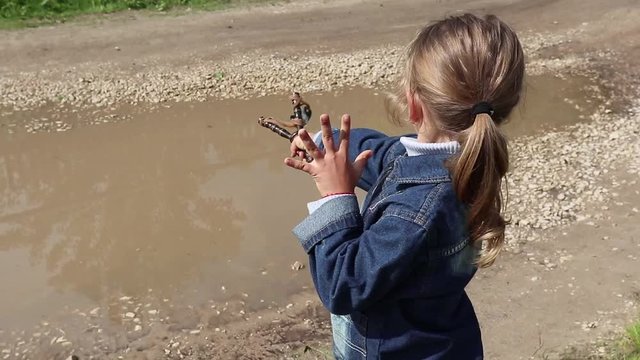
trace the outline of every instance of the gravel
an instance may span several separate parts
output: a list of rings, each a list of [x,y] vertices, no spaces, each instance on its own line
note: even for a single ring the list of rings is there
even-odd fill
[[[636,103],[623,114],[615,114],[603,107],[591,115],[591,122],[579,123],[561,130],[540,135],[518,138],[511,142],[511,154],[512,168],[508,176],[507,185],[508,201],[506,215],[512,222],[507,231],[508,248],[515,249],[524,242],[539,240],[546,233],[532,230],[545,230],[578,222],[593,223],[593,220],[602,220],[609,204],[622,200],[615,190],[621,185],[637,186],[637,180],[616,180],[615,173],[619,171],[638,176],[640,165],[640,104]]]
[[[211,99],[245,98],[286,93],[294,89],[304,92],[317,91],[329,91],[348,86],[386,87],[396,80],[399,71],[398,62],[404,49],[399,46],[387,46],[346,53],[294,56],[275,53],[265,54],[258,52],[234,57],[218,63],[197,59],[182,67],[170,67],[153,64],[137,65],[135,69],[124,70],[109,64],[83,64],[70,69],[47,68],[39,72],[7,74],[0,78],[0,109],[27,110],[47,105],[83,107],[104,107],[120,104],[158,103],[184,101],[205,101]],[[559,69],[575,69],[584,68],[592,57],[612,56],[604,51],[580,57],[570,55],[550,59],[540,56],[544,50],[567,43],[580,34],[580,30],[574,30],[561,35],[554,34],[526,33],[520,36],[528,58],[528,73],[532,75]]]

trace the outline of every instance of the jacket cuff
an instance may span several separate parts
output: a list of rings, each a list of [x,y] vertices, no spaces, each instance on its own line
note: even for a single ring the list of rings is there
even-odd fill
[[[327,196],[312,202],[307,203],[307,206],[309,214],[311,214],[317,210],[323,205],[327,202],[335,198],[345,196],[354,196],[356,195],[346,194],[337,194],[335,195]]]
[[[321,240],[337,231],[354,227],[362,226],[362,221],[356,195],[351,196],[339,196],[331,199],[325,203],[312,213],[293,229],[294,235],[298,238],[301,245],[307,253]]]

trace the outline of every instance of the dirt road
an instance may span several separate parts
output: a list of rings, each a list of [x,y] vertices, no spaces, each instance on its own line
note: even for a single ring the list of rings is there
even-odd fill
[[[90,17],[78,23],[8,32],[4,32],[0,45],[0,64],[5,71],[41,70],[45,67],[73,67],[86,63],[93,65],[108,62],[135,71],[144,64],[163,63],[184,65],[196,58],[215,60],[256,50],[264,55],[287,53],[346,52],[389,44],[406,44],[418,28],[428,21],[461,11],[490,12],[501,16],[519,31],[549,32],[559,34],[578,28],[585,23],[588,40],[571,46],[578,49],[619,48],[637,51],[637,0],[620,0],[611,2],[566,0],[562,1],[547,0],[534,2],[497,0],[489,1],[428,1],[406,0],[382,1],[344,0],[307,1],[302,0],[282,5],[214,13],[200,13],[183,16],[148,16],[134,12],[102,17]]]
[[[509,213],[513,219],[508,250],[493,268],[478,273],[469,290],[482,326],[487,359],[555,358],[567,355],[575,344],[574,359],[605,351],[597,341],[612,337],[637,315],[640,304],[640,186],[639,81],[640,77],[640,4],[636,1],[429,1],[407,0],[379,1],[336,0],[332,1],[297,1],[281,5],[212,13],[190,13],[161,16],[137,13],[90,17],[66,25],[0,32],[0,169],[0,268],[4,274],[0,286],[8,291],[0,305],[0,358],[66,358],[72,354],[102,358],[322,358],[329,338],[327,315],[317,301],[306,272],[288,268],[296,260],[306,260],[288,230],[303,215],[304,201],[313,199],[312,186],[280,168],[279,138],[256,147],[263,130],[237,120],[262,111],[276,113],[289,87],[308,89],[313,108],[355,113],[367,125],[401,133],[384,123],[379,91],[389,87],[399,50],[426,21],[462,11],[497,14],[517,29],[527,50],[531,97],[512,125],[514,165]],[[297,200],[281,194],[292,188],[309,196]],[[371,89],[347,90],[353,84]],[[516,121],[533,123],[520,128]],[[219,100],[236,97],[250,100]]]

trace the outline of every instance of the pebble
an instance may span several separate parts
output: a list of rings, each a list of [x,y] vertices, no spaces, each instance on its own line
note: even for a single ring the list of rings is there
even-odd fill
[[[598,223],[591,221],[586,211],[587,204],[597,204],[602,212],[608,210],[607,205],[603,205],[613,192],[607,188],[594,177],[592,169],[604,174],[615,168],[622,168],[633,174],[638,174],[640,166],[628,166],[629,159],[635,158],[632,154],[637,150],[632,144],[637,144],[638,140],[633,129],[639,126],[640,116],[616,116],[596,111],[590,123],[581,123],[570,126],[565,130],[547,133],[543,135],[517,138],[511,142],[512,167],[507,179],[509,196],[514,202],[507,205],[505,214],[515,226],[508,226],[506,234],[509,249],[521,239],[531,240],[529,236],[538,229],[548,229],[581,221],[598,228]],[[618,140],[631,145],[621,148],[615,145],[619,143],[608,140],[611,133],[615,133]],[[591,141],[578,141],[586,136],[590,137]],[[567,143],[559,148],[551,145]],[[551,188],[559,192],[553,196]],[[547,171],[538,171],[544,167]],[[601,217],[599,213],[593,219]]]
[[[78,65],[71,70],[51,67],[37,72],[19,72],[0,77],[0,87],[3,91],[0,106],[18,110],[31,109],[49,103],[82,107],[107,107],[117,104],[161,103],[165,102],[204,101],[214,98],[222,99],[245,98],[290,92],[292,88],[302,92],[332,91],[338,88],[357,86],[380,89],[394,83],[399,72],[398,60],[403,52],[402,46],[385,46],[349,52],[320,55],[291,56],[276,54],[246,54],[235,56],[219,62],[195,59],[190,59],[190,63],[179,67],[172,65],[144,64],[135,76],[109,63],[101,64],[98,71],[95,65]],[[565,43],[581,30],[571,30],[561,34],[522,33],[520,37],[526,54],[530,60],[526,67],[529,75],[569,67],[577,68],[589,64],[586,58],[566,56],[561,59],[547,59],[540,56],[540,51],[551,46]],[[120,46],[114,46],[114,51],[121,51]],[[604,51],[602,56],[609,55]]]

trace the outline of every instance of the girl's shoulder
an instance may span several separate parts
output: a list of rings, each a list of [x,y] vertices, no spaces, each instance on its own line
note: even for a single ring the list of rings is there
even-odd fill
[[[382,176],[384,177],[381,194],[374,195],[369,210],[377,212],[378,216],[382,215],[378,210],[384,209],[384,213],[391,215],[401,214],[408,219],[423,227],[427,227],[429,222],[444,214],[464,214],[465,208],[459,200],[456,195],[446,163],[448,156],[423,155],[419,156],[407,156],[403,154],[397,155],[402,151],[395,149],[389,152],[389,164]]]
[[[375,159],[383,168],[389,165],[398,157],[403,155],[407,152],[404,147],[400,142],[401,136],[391,136],[377,130],[370,128],[356,128],[351,130],[350,139],[350,143],[356,150],[361,151],[365,149],[373,150]]]

